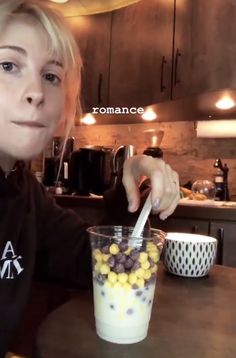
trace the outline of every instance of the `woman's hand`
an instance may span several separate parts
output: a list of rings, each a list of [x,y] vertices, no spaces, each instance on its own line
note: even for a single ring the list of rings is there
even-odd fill
[[[170,165],[165,163],[162,159],[144,155],[137,155],[130,158],[125,161],[123,169],[123,179],[122,181],[125,188],[129,205],[128,209],[130,212],[134,212],[138,209],[140,202],[139,186],[144,176],[150,178],[151,184],[153,211],[160,213],[160,217],[163,221],[171,214],[174,212],[180,198],[179,189],[179,181],[178,174],[171,169]]]

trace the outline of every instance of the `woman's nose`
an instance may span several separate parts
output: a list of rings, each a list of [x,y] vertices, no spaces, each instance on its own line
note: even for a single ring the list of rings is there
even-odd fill
[[[27,84],[24,96],[26,101],[30,104],[36,106],[36,107],[40,105],[44,102],[44,95],[42,83],[42,79],[40,78],[36,78],[36,76],[33,76],[28,84]]]

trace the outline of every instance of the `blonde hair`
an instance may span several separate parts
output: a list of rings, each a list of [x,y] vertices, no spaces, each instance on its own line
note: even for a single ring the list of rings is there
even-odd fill
[[[70,31],[65,19],[59,12],[38,0],[0,0],[0,32],[8,21],[20,14],[25,14],[37,20],[47,33],[52,51],[56,55],[60,57],[66,72],[66,107],[65,111],[66,133],[67,135],[69,133],[74,122],[76,113],[80,114],[81,109],[80,104],[81,74],[82,62],[79,49],[73,36]]]
[[[65,18],[57,11],[41,1],[37,0],[0,0],[0,33],[8,22],[20,15],[26,15],[36,20],[47,33],[49,40],[50,48],[53,54],[59,57],[62,62],[65,69],[65,84],[66,92],[64,118],[65,138],[62,150],[59,171],[60,173],[63,155],[66,145],[66,141],[74,124],[76,113],[79,117],[81,114],[80,96],[81,84],[81,76],[82,62],[78,46],[70,30]]]

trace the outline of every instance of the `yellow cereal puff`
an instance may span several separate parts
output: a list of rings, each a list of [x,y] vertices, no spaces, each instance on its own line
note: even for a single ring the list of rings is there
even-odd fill
[[[110,246],[109,251],[112,255],[115,255],[119,253],[119,248],[117,244],[114,243]]]
[[[102,260],[102,253],[101,252],[97,252],[94,254],[94,258],[95,258],[97,262],[101,262]]]
[[[140,268],[136,270],[135,273],[138,279],[139,278],[143,278],[144,276],[145,270],[142,268]]]
[[[143,268],[145,270],[149,269],[150,265],[150,262],[148,261],[144,261],[146,262],[141,263],[141,268]]]
[[[127,282],[128,280],[128,274],[124,273],[119,273],[118,276],[118,281],[123,284]]]
[[[147,251],[153,251],[151,250],[156,251],[157,249],[157,248],[155,244],[151,242],[148,242],[147,245]]]
[[[129,248],[125,251],[123,252],[127,255],[129,255],[132,249],[132,247],[127,247]]]
[[[145,283],[144,279],[142,278],[138,278],[140,279],[137,279],[136,285],[140,288],[143,288]]]
[[[107,262],[108,260],[111,256],[110,254],[102,254],[102,260],[103,262]]]
[[[113,286],[113,285],[110,281],[106,280],[104,284],[105,287],[108,288],[112,288]]]
[[[100,271],[101,263],[102,262],[97,262],[94,267],[94,269],[97,273],[98,272]]]
[[[150,269],[151,274],[152,273],[156,273],[157,271],[157,265],[155,265],[151,268]]]
[[[135,273],[130,273],[128,278],[128,282],[132,285],[136,283],[137,279],[137,277]]]
[[[127,282],[123,284],[123,288],[126,290],[130,290],[131,288],[131,284],[130,284]]]
[[[149,270],[145,270],[144,277],[145,281],[146,280],[150,279],[151,275],[151,271],[148,269]]]
[[[141,252],[139,256],[138,261],[141,263],[145,263],[143,262],[147,261],[148,257],[148,254],[145,252]]]
[[[122,284],[120,282],[116,282],[113,286],[115,288],[122,288]]]
[[[151,251],[149,252],[149,256],[153,261],[153,262],[157,263],[159,260],[160,256],[159,251]]]
[[[109,272],[108,275],[108,281],[111,283],[115,283],[117,280],[117,274],[114,272]]]
[[[110,267],[106,264],[102,264],[100,268],[100,273],[103,274],[108,274],[110,271]]]

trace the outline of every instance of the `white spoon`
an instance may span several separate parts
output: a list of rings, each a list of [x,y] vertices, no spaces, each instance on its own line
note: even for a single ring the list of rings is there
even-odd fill
[[[144,228],[146,222],[150,213],[152,207],[151,198],[151,192],[150,192],[145,202],[141,212],[136,223],[133,231],[131,235],[131,237],[135,238],[140,237],[141,234]],[[132,242],[132,239],[131,240]]]

